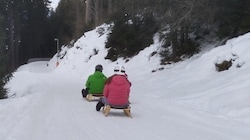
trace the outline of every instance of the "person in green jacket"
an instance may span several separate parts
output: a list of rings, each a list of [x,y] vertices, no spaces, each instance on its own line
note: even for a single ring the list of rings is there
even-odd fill
[[[87,80],[85,85],[86,87],[87,88],[82,90],[82,95],[84,99],[87,95],[88,94],[104,94],[102,93],[103,91],[105,82],[107,78],[103,73],[102,74],[103,69],[102,65],[98,64],[95,68],[95,72],[89,76]]]

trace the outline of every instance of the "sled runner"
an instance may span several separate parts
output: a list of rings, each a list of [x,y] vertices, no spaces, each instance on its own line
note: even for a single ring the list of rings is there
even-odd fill
[[[104,96],[102,95],[104,94],[87,94],[86,99],[88,101],[92,101],[98,98],[98,99]]]
[[[108,105],[107,104],[104,108],[104,115],[107,116],[108,116],[109,113],[111,109],[122,109],[125,115],[131,118],[132,118],[131,113],[130,114],[131,107],[130,106],[124,107],[116,107]]]

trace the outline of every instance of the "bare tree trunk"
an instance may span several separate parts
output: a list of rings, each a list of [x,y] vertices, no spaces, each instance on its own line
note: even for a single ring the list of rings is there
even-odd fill
[[[81,36],[83,33],[84,17],[83,19],[84,15],[84,13],[82,9],[83,8],[84,10],[83,2],[81,1],[76,0],[73,5],[74,5],[75,9],[76,13],[75,11],[76,15],[75,28],[74,37],[79,38],[77,37]]]
[[[86,5],[86,20],[85,20],[87,25],[88,24],[91,22],[92,18],[92,16],[91,16],[93,11],[92,10],[92,0],[87,0]]]
[[[102,0],[98,0],[100,1],[99,4],[99,23],[97,24],[102,24],[104,21],[104,14],[105,16],[104,11],[104,2],[106,2]]]
[[[77,3],[76,1],[74,4],[76,12],[76,16],[75,27],[75,35],[73,36],[78,36],[79,29],[81,25],[80,21],[79,17],[80,19],[79,5],[78,1]]]
[[[95,0],[95,25],[96,27],[99,23],[100,7],[100,0]]]
[[[8,43],[9,45],[8,50],[9,48],[9,53],[11,65],[10,66],[10,70],[14,70],[15,66],[14,51],[15,53],[14,48],[14,25],[15,27],[14,23],[13,12],[11,8],[9,12],[9,18],[10,16],[9,21],[10,19],[9,24],[9,43]]]
[[[113,1],[112,0],[108,0],[108,16],[112,14],[113,12]]]

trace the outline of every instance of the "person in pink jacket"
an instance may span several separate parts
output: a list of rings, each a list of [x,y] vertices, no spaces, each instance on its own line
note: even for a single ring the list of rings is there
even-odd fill
[[[127,79],[124,66],[116,66],[114,69],[114,75],[110,77],[106,80],[103,92],[104,98],[102,98],[102,100],[98,102],[96,106],[96,110],[99,111],[104,105],[108,105],[116,107],[127,107],[129,104],[129,100],[130,88],[131,84],[129,80]]]

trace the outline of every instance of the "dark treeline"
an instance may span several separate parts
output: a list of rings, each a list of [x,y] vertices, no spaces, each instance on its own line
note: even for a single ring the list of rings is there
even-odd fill
[[[4,8],[1,8],[1,13],[4,17],[4,23],[5,31],[4,29],[5,34],[4,45],[0,48],[5,48],[5,52],[8,56],[8,63],[7,70],[11,71],[15,70],[20,64],[24,64],[29,58],[36,57],[47,57],[52,55],[52,50],[51,45],[49,48],[49,42],[48,38],[50,33],[49,28],[50,27],[48,18],[49,10],[47,7],[50,1],[46,0],[1,0],[1,6]]]
[[[114,23],[112,30],[112,34],[109,35],[106,47],[110,48],[106,59],[116,60],[119,57],[130,57],[137,54],[141,50],[153,42],[152,37],[157,32],[161,34],[161,39],[164,40],[162,56],[162,62],[177,61],[181,60],[181,56],[186,55],[190,56],[199,51],[199,43],[208,36],[212,36],[222,40],[240,35],[250,31],[250,0],[201,0],[197,1],[191,0],[61,0],[57,8],[53,11],[48,8],[50,4],[50,0],[0,0],[0,78],[11,72],[22,64],[26,63],[29,58],[46,57],[51,57],[57,52],[55,38],[59,39],[60,45],[68,45],[81,36],[87,31],[105,22],[110,23]]]
[[[4,94],[2,92],[6,91],[1,87],[6,81],[9,77],[6,77],[7,73],[10,73],[16,69],[20,65],[26,63],[29,58],[36,57],[51,57],[53,53],[53,47],[50,42],[50,34],[52,34],[49,30],[50,25],[49,21],[49,10],[47,7],[50,1],[46,0],[0,0],[0,62],[0,78],[3,79],[0,84],[1,88],[0,93],[0,98],[4,98]]]

